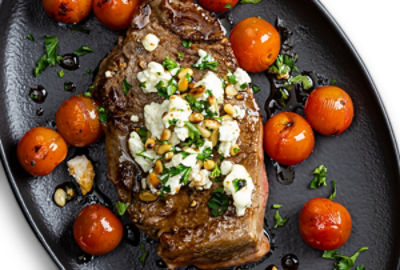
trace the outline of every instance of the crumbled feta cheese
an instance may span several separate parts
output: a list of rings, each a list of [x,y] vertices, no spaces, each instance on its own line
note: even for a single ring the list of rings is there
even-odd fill
[[[185,157],[187,158],[182,158],[181,164],[186,167],[188,167],[192,168],[196,165],[197,161],[197,154],[192,154],[187,156]]]
[[[240,120],[244,118],[246,113],[246,110],[241,107],[242,106],[234,105],[233,107],[234,109],[233,118],[236,118]]]
[[[180,141],[185,141],[189,136],[189,132],[187,127],[175,127],[174,131],[174,135],[175,133],[177,137]]]
[[[235,72],[233,74],[235,77],[237,81],[237,82],[235,85],[235,86],[238,91],[242,91],[247,89],[247,87],[244,89],[243,89],[240,87],[244,84],[248,84],[251,83],[251,78],[246,71],[240,68],[237,68]]]
[[[172,77],[170,73],[170,72],[164,70],[164,67],[160,64],[156,62],[150,62],[146,70],[142,71],[137,74],[137,78],[142,85],[141,86],[142,90],[146,93],[157,92],[156,84],[157,85],[161,80],[165,85],[169,83],[168,82]]]
[[[233,203],[236,208],[236,212],[237,216],[243,216],[247,208],[251,206],[252,193],[254,189],[254,185],[251,177],[244,166],[236,164],[232,166],[232,170],[229,175],[226,176],[223,183],[224,187],[224,191],[225,191],[227,195],[232,195]],[[243,187],[238,190],[235,190],[235,186],[234,182],[240,179],[245,181],[247,183]]]
[[[216,99],[218,104],[222,104],[224,101],[224,91],[221,79],[214,72],[210,71],[208,71],[204,77],[198,82],[195,84],[195,88],[196,87],[204,86],[206,90],[210,90],[212,94]],[[198,99],[205,100],[208,98],[208,95],[209,94],[205,93]]]
[[[173,132],[170,139],[169,139],[168,143],[172,144],[174,146],[180,143],[180,141],[176,133],[177,132]]]
[[[137,115],[133,114],[130,119],[132,122],[138,122],[139,121],[139,117]]]
[[[192,167],[192,171],[190,177],[191,182],[190,182],[189,186],[195,188],[199,190],[209,189],[212,185],[212,181],[209,179],[210,171],[203,169],[201,169],[201,167],[199,163],[197,163],[196,166]]]
[[[222,161],[220,168],[221,170],[221,174],[224,175],[228,175],[231,171],[234,164],[233,163],[233,162],[227,160],[223,160],[225,161]]]
[[[145,49],[150,52],[155,50],[157,47],[160,41],[160,39],[155,35],[151,33],[149,34],[148,34],[143,38],[142,43]]]
[[[107,70],[105,73],[105,77],[107,78],[111,78],[113,75],[111,71]]]
[[[177,95],[174,95],[170,97],[169,101],[169,105],[168,112],[164,117],[163,119],[165,127],[167,128],[172,125],[174,125],[177,127],[184,127],[185,123],[184,122],[189,120],[189,116],[191,115],[192,111],[190,107],[190,106],[186,100]]]
[[[135,160],[143,170],[144,172],[148,172],[152,169],[155,162],[159,157],[155,152],[154,150],[150,150],[144,151],[145,150],[144,145],[140,138],[140,137],[137,133],[133,131],[130,135],[128,142],[129,151],[134,158]],[[137,154],[142,153],[141,156]]]
[[[170,168],[179,166],[181,164],[186,167],[193,167],[196,165],[197,161],[197,154],[192,154],[185,157],[187,158],[183,158],[183,156],[180,152],[179,154],[174,155],[170,162],[166,163],[165,166],[165,167],[169,169]]]
[[[201,49],[199,49],[198,52],[198,54],[200,57],[196,63],[195,65],[201,65],[204,61],[209,62],[214,62],[215,60],[212,56],[205,51]]]
[[[233,120],[223,120],[221,125],[219,129],[219,135],[220,145],[218,149],[219,154],[220,154],[225,157],[229,157],[230,155],[230,151],[231,147],[235,144],[240,135],[240,129],[238,124],[237,121]]]
[[[144,109],[145,125],[147,129],[151,132],[152,136],[157,137],[155,138],[160,139],[161,134],[164,129],[164,124],[162,118],[163,114],[168,111],[169,102],[170,101],[166,100],[161,104],[160,104],[153,102],[152,103],[145,106]]]
[[[69,173],[75,180],[79,185],[81,190],[82,195],[86,195],[89,191],[90,192],[93,186],[95,174],[94,168],[91,162],[85,155],[80,155],[82,156],[77,156],[67,162]]]
[[[180,174],[175,176],[170,177],[165,185],[170,187],[170,192],[168,194],[174,195],[179,192],[182,185],[181,180],[182,176],[183,178],[183,173]]]

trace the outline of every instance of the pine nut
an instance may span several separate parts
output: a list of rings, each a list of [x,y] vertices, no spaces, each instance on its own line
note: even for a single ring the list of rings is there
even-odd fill
[[[223,121],[231,121],[234,119],[229,115],[227,114],[222,117]]]
[[[167,129],[164,129],[162,133],[160,139],[161,137],[161,141],[168,141],[171,137],[171,130]]]
[[[228,115],[233,116],[235,111],[235,108],[230,104],[228,103],[224,105],[224,110]]]
[[[215,147],[217,145],[218,141],[219,132],[217,128],[215,131],[214,129],[211,135],[211,139],[210,137],[212,143],[212,147]]]
[[[242,94],[238,94],[237,96],[236,94],[236,99],[239,100],[244,100],[244,96]]]
[[[202,137],[207,138],[209,138],[211,136],[211,132],[207,129],[199,125],[196,126],[197,128],[200,132],[202,136]]]
[[[174,154],[173,152],[167,152],[164,156],[164,160],[167,161],[169,161],[173,158]]]
[[[171,150],[172,146],[171,144],[163,144],[159,146],[157,150],[157,154],[162,155],[167,152]]]
[[[221,124],[216,120],[212,119],[207,119],[205,120],[204,121],[204,125],[208,128],[214,130],[219,128]]]
[[[156,144],[155,140],[150,138],[151,139],[147,139],[145,144],[145,148],[148,150],[153,150],[155,148]]]
[[[155,163],[154,171],[157,175],[161,175],[163,171],[163,165],[161,161],[159,160],[158,159]]]
[[[188,88],[188,84],[189,84],[187,79],[188,78],[184,77],[183,78],[179,80],[178,85],[178,90],[182,92],[186,91]]]
[[[232,146],[230,150],[230,152],[231,156],[235,156],[240,153],[240,148],[238,144],[236,144]]]
[[[218,105],[217,104],[216,97],[214,96],[209,96],[208,99],[208,103],[212,106]]]
[[[193,123],[199,123],[204,120],[204,116],[200,113],[196,112],[197,113],[192,113],[189,118],[189,121]]]
[[[183,69],[178,75],[178,78],[181,79],[187,76],[187,74],[191,77],[192,77],[194,73],[192,69],[188,68]]]
[[[55,192],[53,196],[55,203],[60,207],[64,207],[66,203],[67,199],[67,195],[65,191],[63,189],[59,188],[55,191]]]
[[[206,160],[203,165],[205,169],[210,171],[214,169],[215,167],[215,162],[212,160]]]
[[[148,177],[149,183],[156,189],[160,189],[162,185],[160,180],[155,173],[150,173]]]
[[[195,88],[194,88],[190,90],[190,95],[196,97],[196,98],[200,97],[204,94],[205,90],[205,87],[203,86]]]
[[[227,96],[228,97],[232,98],[234,96],[238,94],[238,92],[236,88],[232,85],[228,85],[225,89],[225,93]]]
[[[142,201],[146,202],[150,202],[155,201],[158,197],[154,194],[149,191],[142,191],[139,195],[139,199]]]

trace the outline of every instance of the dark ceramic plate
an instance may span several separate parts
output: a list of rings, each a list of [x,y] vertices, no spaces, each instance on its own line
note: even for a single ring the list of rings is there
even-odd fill
[[[328,178],[337,180],[338,190],[337,201],[345,205],[353,216],[353,232],[349,241],[341,250],[346,255],[352,254],[362,246],[368,246],[369,250],[360,256],[358,262],[370,269],[399,269],[399,179],[399,158],[394,138],[382,104],[375,87],[359,57],[339,27],[318,1],[306,0],[268,0],[256,5],[239,5],[230,16],[234,23],[248,16],[261,16],[270,21],[275,21],[277,17],[284,19],[297,38],[296,50],[300,57],[298,63],[301,70],[314,70],[328,77],[337,79],[337,84],[348,91],[355,103],[355,119],[348,131],[338,137],[325,137],[316,135],[315,151],[311,157],[296,167],[296,178],[292,185],[283,185],[277,182],[275,171],[270,160],[266,161],[270,186],[269,206],[274,203],[284,204],[281,215],[289,217],[288,223],[282,228],[270,231],[274,241],[273,250],[263,261],[247,267],[261,270],[271,264],[280,265],[281,257],[289,253],[295,253],[300,261],[300,269],[333,269],[332,262],[321,258],[321,252],[312,249],[303,242],[297,228],[298,213],[305,202],[313,197],[326,196],[331,192],[330,188],[324,188],[314,191],[308,189],[312,170],[321,163],[329,167]],[[41,1],[27,0],[1,1],[0,17],[3,24],[0,30],[0,82],[1,86],[0,113],[2,121],[0,131],[2,160],[19,203],[34,231],[60,269],[139,269],[143,267],[137,259],[142,253],[138,244],[142,240],[150,254],[144,269],[157,269],[156,244],[141,235],[129,233],[120,246],[110,254],[95,258],[83,264],[79,257],[82,253],[74,242],[72,235],[72,225],[75,215],[92,199],[99,198],[110,205],[117,200],[115,190],[106,178],[103,140],[85,149],[70,149],[68,159],[82,152],[93,160],[96,170],[96,191],[87,198],[77,198],[62,209],[57,207],[52,200],[54,189],[59,184],[70,181],[65,163],[59,166],[51,175],[37,179],[29,176],[18,164],[15,153],[18,140],[29,129],[38,126],[54,126],[55,113],[61,102],[74,94],[84,92],[92,82],[93,75],[87,73],[88,68],[94,70],[114,45],[119,34],[106,29],[92,16],[81,25],[90,30],[90,34],[70,30],[48,18],[41,9]],[[80,58],[82,68],[73,72],[67,72],[64,79],[59,79],[56,72],[62,68],[49,68],[38,78],[33,77],[32,68],[43,53],[44,34],[56,35],[60,38],[60,54],[71,52],[83,45],[89,45],[96,52]],[[263,89],[255,96],[262,108],[270,92],[270,85],[264,73],[253,76],[255,82]],[[48,91],[47,99],[41,106],[28,98],[29,88],[38,84],[45,86]],[[64,81],[73,81],[77,87],[76,93],[65,92],[63,86]],[[266,224],[273,225],[272,211],[269,207],[266,213]],[[36,36],[34,43],[26,38],[29,32]],[[43,107],[43,116],[36,116],[36,111]],[[124,219],[125,225],[130,223]]]

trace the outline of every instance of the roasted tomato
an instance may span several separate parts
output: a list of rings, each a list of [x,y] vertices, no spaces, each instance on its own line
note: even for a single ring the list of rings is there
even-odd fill
[[[117,30],[121,30],[127,28],[130,24],[132,20],[135,11],[137,7],[140,3],[140,0],[93,0],[93,10],[98,20],[106,26],[112,29]]]
[[[324,86],[313,91],[308,98],[306,102],[305,109],[306,118],[311,125],[313,129],[322,134],[327,136],[340,134],[346,130],[350,125],[353,119],[354,113],[353,103],[351,98],[343,89],[333,86]]]
[[[260,72],[265,70],[272,64],[273,64],[279,53],[281,44],[280,41],[280,36],[276,28],[263,19],[255,17],[250,17],[239,22],[233,29],[231,33],[230,39],[234,53],[239,63],[240,67],[250,72]]]
[[[17,148],[17,153],[18,159],[24,169],[33,176],[45,176],[52,172],[56,166],[64,160],[67,154],[67,145],[63,138],[57,132],[52,129],[44,127],[38,127],[30,130],[25,134],[19,142]]]
[[[236,6],[239,0],[199,0],[200,4],[207,9],[211,11],[218,12],[228,11],[229,10]]]
[[[118,246],[123,236],[123,227],[121,221],[115,216],[111,210],[99,204],[94,204],[86,207],[79,213],[74,222],[73,227],[73,234],[76,242],[84,252],[93,255],[102,255],[112,251]]]
[[[99,120],[97,107],[95,102],[89,98],[81,96],[73,96],[62,103],[57,112],[56,117],[56,123],[58,131],[69,144],[78,147],[83,147],[93,143],[102,136],[102,128]]]
[[[305,204],[300,214],[299,221],[299,226],[300,232],[305,242],[314,248],[322,250],[330,250],[337,249],[344,245],[351,233],[352,229],[352,219],[349,213],[345,207],[338,203],[325,198],[314,198]]]
[[[69,24],[75,24],[81,21],[87,17],[90,13],[91,9],[92,0],[43,0],[42,3],[45,11],[49,17],[53,18],[58,21]]]
[[[264,146],[267,153],[270,157],[279,163],[285,165],[294,165],[303,161],[312,153],[314,145],[314,135],[311,127],[303,117],[295,113],[289,112],[282,112],[277,114],[268,120],[264,128]]]

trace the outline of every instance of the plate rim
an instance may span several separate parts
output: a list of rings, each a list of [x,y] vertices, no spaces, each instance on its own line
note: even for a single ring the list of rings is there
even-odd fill
[[[334,17],[320,0],[312,0],[313,3],[319,11],[327,20],[349,49],[351,54],[355,59],[359,66],[368,83],[371,87],[382,113],[385,125],[389,134],[391,147],[393,150],[395,157],[395,162],[397,165],[396,175],[400,176],[400,153],[398,143],[392,127],[390,119],[385,106],[374,81],[369,71],[354,45]],[[49,244],[34,221],[30,212],[23,199],[20,191],[16,184],[16,181],[12,174],[7,158],[1,138],[0,139],[0,160],[5,172],[6,177],[12,190],[17,202],[23,213],[25,218],[28,222],[29,226],[55,264],[61,269],[66,269],[64,265],[53,251]],[[396,264],[396,269],[400,269],[400,248],[396,248],[399,249],[395,255],[397,259]],[[394,247],[398,247],[397,243],[400,239],[396,239],[397,241],[393,241]],[[3,73],[0,76],[0,81],[2,81]],[[1,51],[4,57],[4,47]],[[3,2],[0,0],[0,7]]]

